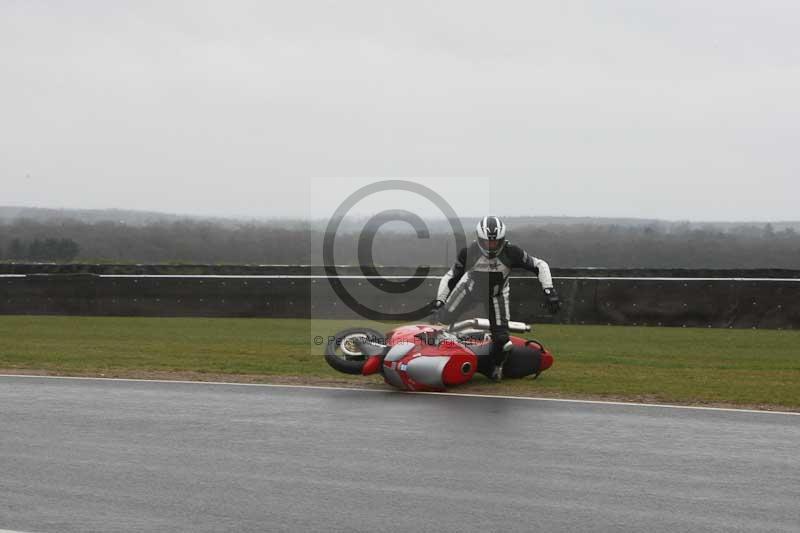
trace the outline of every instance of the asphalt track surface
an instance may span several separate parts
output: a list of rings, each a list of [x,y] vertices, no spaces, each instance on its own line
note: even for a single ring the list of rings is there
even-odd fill
[[[0,377],[0,529],[31,532],[143,531],[672,531],[800,531],[800,417],[791,415],[600,404],[319,389],[179,383]]]

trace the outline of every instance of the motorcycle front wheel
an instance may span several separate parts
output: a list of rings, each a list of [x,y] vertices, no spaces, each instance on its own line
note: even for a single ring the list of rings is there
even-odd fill
[[[361,351],[356,343],[356,339],[364,340],[364,339],[376,342],[382,342],[383,334],[372,329],[366,328],[350,328],[337,333],[334,337],[329,340],[325,350],[325,360],[331,367],[340,372],[355,375],[360,375],[367,358]]]

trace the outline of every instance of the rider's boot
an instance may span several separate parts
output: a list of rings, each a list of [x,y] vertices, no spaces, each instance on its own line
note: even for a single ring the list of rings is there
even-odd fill
[[[497,382],[503,381],[502,380],[503,368],[503,364],[496,364],[492,372],[490,380]]]
[[[507,358],[509,353],[512,349],[513,345],[511,341],[509,341],[503,346],[499,355],[495,354],[495,365],[491,375],[491,380],[497,382],[502,381],[503,375],[503,366]]]

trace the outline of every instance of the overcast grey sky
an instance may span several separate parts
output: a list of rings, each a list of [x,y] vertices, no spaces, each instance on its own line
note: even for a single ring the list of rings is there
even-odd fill
[[[309,181],[313,177],[420,177],[453,198],[464,216],[491,212],[521,215],[621,216],[703,220],[798,219],[797,201],[800,191],[800,1],[704,1],[504,2],[359,1],[145,2],[0,0],[0,205],[147,209],[196,214],[253,216],[306,215],[323,200],[334,202],[353,190],[353,182]],[[453,181],[433,177],[477,177],[466,192]],[[381,210],[394,205],[391,199],[379,203]],[[491,181],[491,195],[479,189]]]

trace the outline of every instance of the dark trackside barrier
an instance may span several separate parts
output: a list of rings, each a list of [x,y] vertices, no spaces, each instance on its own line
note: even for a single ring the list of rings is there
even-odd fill
[[[110,265],[6,265],[0,265],[0,314],[26,314],[128,316],[273,317],[290,318],[359,318],[332,291],[322,268],[302,266]],[[517,320],[539,323],[600,324],[664,326],[793,329],[800,327],[800,271],[771,270],[749,271],[554,269],[555,282],[565,304],[561,313],[554,318],[545,311],[537,279],[523,274],[512,279],[512,316]],[[418,307],[434,297],[442,269],[433,269],[420,288],[405,295],[383,293],[365,282],[358,267],[339,268],[342,284],[362,305],[387,313],[398,313]],[[396,267],[381,269],[382,276],[409,276],[413,269]]]
[[[325,269],[320,266],[296,265],[219,265],[197,264],[89,264],[77,263],[73,264],[33,263],[0,263],[0,275],[57,274],[136,275],[158,275],[162,276],[177,275],[189,276],[196,275],[218,276],[222,275],[237,276],[292,275],[325,275]],[[618,269],[592,268],[554,268],[553,275],[563,277],[644,277],[711,278],[800,279],[800,270],[774,269]],[[415,269],[407,267],[380,267],[380,273],[384,275],[411,275]],[[363,275],[363,270],[358,266],[345,266],[336,268],[340,275]],[[431,276],[442,276],[448,269],[440,267],[430,267]],[[514,275],[526,277],[531,275],[523,271]]]

